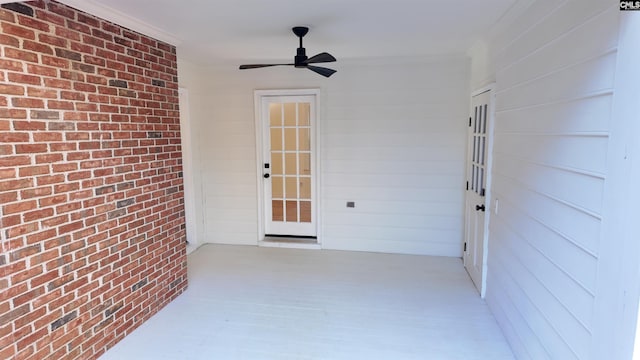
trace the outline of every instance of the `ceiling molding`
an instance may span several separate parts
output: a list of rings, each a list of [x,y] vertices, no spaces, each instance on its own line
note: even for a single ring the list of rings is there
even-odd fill
[[[58,0],[62,3],[103,19],[153,38],[176,46],[180,45],[182,41],[173,35],[156,27],[124,13],[104,5],[94,0]],[[3,2],[11,2],[1,0]]]

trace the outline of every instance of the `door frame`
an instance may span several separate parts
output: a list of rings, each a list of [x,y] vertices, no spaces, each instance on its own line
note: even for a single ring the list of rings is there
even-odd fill
[[[320,113],[320,88],[310,88],[308,89],[286,89],[254,90],[254,109],[256,145],[256,169],[257,203],[257,213],[258,237],[257,241],[259,246],[291,247],[298,248],[311,248],[316,249],[321,248],[322,231],[321,182],[321,151],[320,132],[321,128]],[[315,103],[315,121],[311,127],[312,139],[314,143],[312,150],[315,154],[315,165],[314,169],[315,173],[315,201],[312,205],[312,212],[315,212],[316,222],[316,244],[302,244],[286,242],[281,243],[265,242],[265,228],[264,213],[265,195],[263,181],[264,147],[264,121],[262,111],[262,99],[268,97],[279,97],[281,96],[313,96]]]
[[[485,201],[485,205],[486,209],[484,219],[483,230],[482,268],[480,289],[479,290],[481,298],[485,298],[486,290],[487,266],[489,251],[489,241],[490,237],[489,226],[492,213],[497,212],[497,208],[492,200],[492,180],[493,154],[495,119],[495,81],[485,86],[472,92],[470,98],[470,115],[473,109],[473,98],[484,93],[489,92],[489,100],[487,114],[487,129],[486,136],[487,140],[486,149],[486,164]],[[469,190],[465,190],[464,205],[464,214],[465,227],[464,240],[465,246],[468,239],[466,231],[469,220],[466,215],[467,213],[467,194]],[[465,164],[465,178],[468,179],[469,163],[471,154],[467,150],[467,158]],[[469,137],[467,134],[467,146],[469,146]],[[463,252],[463,261],[466,255]]]

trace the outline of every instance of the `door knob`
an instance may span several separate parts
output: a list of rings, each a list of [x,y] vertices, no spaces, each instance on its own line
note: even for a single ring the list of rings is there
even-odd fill
[[[476,205],[476,211],[480,211],[485,212],[485,205],[483,204],[481,205]]]
[[[270,177],[270,174],[268,173],[264,174],[263,176],[265,179]]]

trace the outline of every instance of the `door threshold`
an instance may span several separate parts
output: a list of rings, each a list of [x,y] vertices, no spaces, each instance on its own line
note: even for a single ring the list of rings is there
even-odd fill
[[[281,236],[265,236],[264,240],[260,241],[259,246],[270,247],[294,248],[303,249],[322,249],[316,238],[303,237]]]

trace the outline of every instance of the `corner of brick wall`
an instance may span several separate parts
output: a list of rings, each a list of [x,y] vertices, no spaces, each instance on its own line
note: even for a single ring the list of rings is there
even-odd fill
[[[53,1],[34,1],[23,3],[3,4],[0,10],[0,291],[0,359],[95,359],[186,289],[187,285],[181,149],[179,120],[176,51],[174,47]]]

